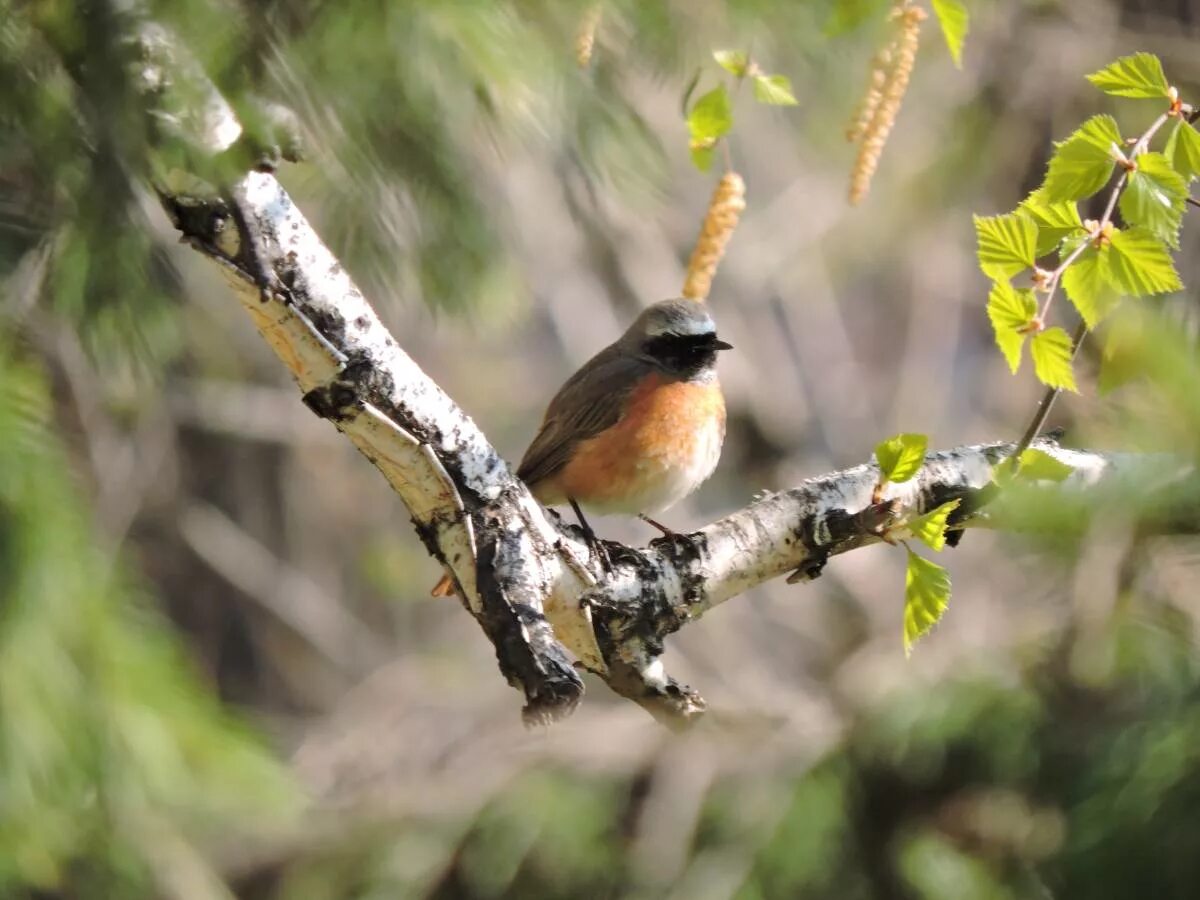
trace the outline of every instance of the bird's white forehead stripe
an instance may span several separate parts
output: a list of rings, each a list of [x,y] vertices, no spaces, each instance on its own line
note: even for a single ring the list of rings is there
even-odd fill
[[[667,333],[672,333],[684,335],[699,335],[715,333],[714,323],[708,318],[685,318],[679,317],[648,323],[646,334],[652,337]]]

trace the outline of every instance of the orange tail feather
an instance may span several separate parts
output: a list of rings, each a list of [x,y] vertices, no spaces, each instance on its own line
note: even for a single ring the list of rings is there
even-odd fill
[[[456,590],[453,579],[449,574],[445,574],[432,589],[430,593],[432,597],[450,597],[456,595]]]

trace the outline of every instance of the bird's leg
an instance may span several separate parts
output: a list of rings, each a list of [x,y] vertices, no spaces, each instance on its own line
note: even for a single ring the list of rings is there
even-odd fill
[[[638,517],[645,522],[660,531],[665,537],[675,537],[679,535],[676,531],[643,514],[638,514]]]
[[[612,564],[607,549],[597,536],[587,521],[580,508],[574,498],[568,498],[569,502],[577,517],[591,551],[599,560],[605,572],[610,575],[612,571]]]

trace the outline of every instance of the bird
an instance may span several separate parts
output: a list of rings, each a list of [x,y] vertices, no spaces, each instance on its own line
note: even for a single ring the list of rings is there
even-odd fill
[[[733,346],[717,337],[715,324],[704,302],[678,298],[657,302],[645,308],[617,340],[594,355],[565,382],[548,405],[540,427],[515,472],[543,506],[571,505],[592,549],[607,569],[608,559],[579,506],[601,513],[634,514],[669,536],[675,532],[650,517],[664,511],[694,491],[716,469],[725,435],[725,405],[716,370],[717,354]],[[450,596],[454,590],[449,573],[433,589],[433,596]]]

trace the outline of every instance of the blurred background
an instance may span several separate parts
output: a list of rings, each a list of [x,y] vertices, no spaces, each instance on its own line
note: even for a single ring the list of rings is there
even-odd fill
[[[668,641],[667,668],[705,694],[712,712],[692,734],[673,736],[594,679],[573,719],[527,732],[483,634],[457,603],[426,596],[439,574],[375,469],[309,411],[210,263],[178,243],[151,190],[147,127],[128,75],[121,6],[96,0],[0,0],[0,896],[54,898],[861,898],[1192,897],[1200,880],[1200,672],[1197,667],[1200,547],[1193,537],[1147,536],[1120,515],[1097,516],[1081,536],[1057,541],[974,532],[941,558],[955,582],[948,615],[907,661],[902,648],[903,553],[883,545],[836,558],[813,585],[770,584],[726,604]],[[322,2],[318,0],[161,0],[148,4],[231,98],[270,97],[298,112],[309,154],[279,177],[364,289],[401,345],[470,413],[508,460],[519,459],[555,386],[653,300],[675,295],[717,175],[692,169],[680,101],[698,69],[702,91],[718,81],[712,49],[747,48],[764,69],[791,77],[800,106],[780,110],[737,99],[730,155],[747,182],[748,206],[716,279],[710,305],[734,351],[721,358],[731,420],[716,477],[668,518],[675,529],[696,528],[768,491],[867,460],[876,441],[898,430],[927,432],[934,448],[1019,437],[1041,392],[1027,368],[1011,377],[992,341],[970,215],[1007,212],[1040,181],[1051,143],[1100,110],[1137,135],[1159,110],[1101,96],[1082,77],[1127,52],[1155,51],[1186,100],[1200,101],[1200,4],[1187,0],[975,1],[962,71],[955,68],[932,19],[925,24],[914,78],[867,202],[853,209],[844,200],[854,152],[842,135],[887,28],[884,2],[604,2],[591,65],[576,66],[574,37],[591,4],[556,2]],[[1129,310],[1136,332],[1161,334],[1150,375],[1103,396],[1096,388],[1100,342],[1084,347],[1080,390],[1053,413],[1070,446],[1197,452],[1195,298],[1189,293]],[[642,524],[614,517],[597,523],[604,536],[643,544],[652,536]],[[1191,217],[1177,259],[1186,285],[1200,275]]]

